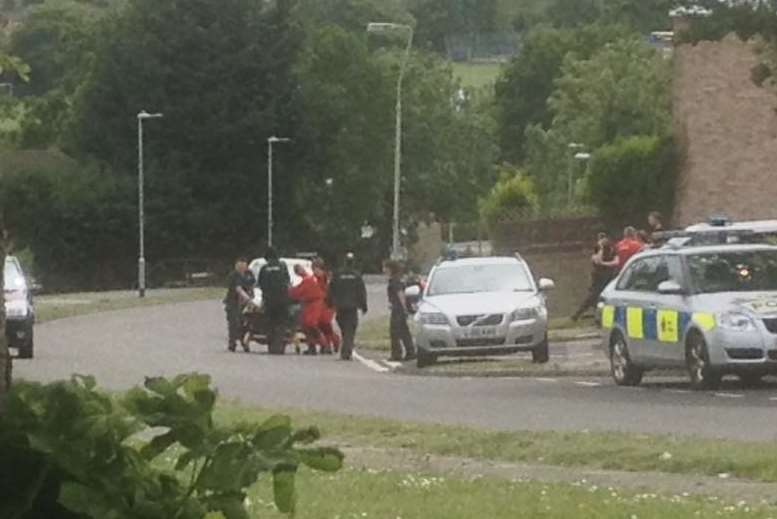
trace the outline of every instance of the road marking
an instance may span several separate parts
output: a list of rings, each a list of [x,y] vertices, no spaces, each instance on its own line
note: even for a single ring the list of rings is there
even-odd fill
[[[353,352],[353,356],[356,360],[364,365],[368,368],[374,371],[381,373],[385,373],[391,371],[390,368],[383,366],[377,362],[366,358],[362,356],[356,352]]]
[[[580,386],[589,387],[597,387],[601,386],[601,383],[595,382],[576,381],[575,384]]]
[[[724,398],[743,398],[744,396],[743,394],[727,393],[714,393],[714,396]]]
[[[550,383],[554,383],[558,382],[558,380],[553,378],[546,378],[538,377],[534,379],[539,382]]]
[[[670,393],[679,394],[690,394],[691,392],[690,390],[674,389],[667,389],[666,391]]]

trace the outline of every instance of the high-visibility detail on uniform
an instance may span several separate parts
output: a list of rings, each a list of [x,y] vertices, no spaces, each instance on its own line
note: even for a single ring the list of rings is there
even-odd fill
[[[680,339],[680,316],[679,312],[672,310],[658,310],[657,327],[658,339],[660,342],[671,343],[677,343]]]
[[[627,333],[630,338],[637,339],[644,339],[643,312],[642,308],[636,307],[628,307],[626,313],[627,329]]]
[[[714,314],[708,313],[693,313],[693,322],[699,326],[703,331],[709,331],[715,328],[716,322]]]
[[[613,329],[615,322],[615,307],[611,305],[605,305],[602,310],[602,324],[603,328],[608,329]]]

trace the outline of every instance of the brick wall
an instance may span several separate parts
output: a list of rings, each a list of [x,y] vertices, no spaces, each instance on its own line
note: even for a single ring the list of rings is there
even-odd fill
[[[712,213],[723,213],[734,219],[764,219],[777,217],[777,96],[770,90],[756,86],[751,79],[751,70],[759,63],[752,44],[744,43],[733,35],[720,42],[706,42],[678,47],[675,52],[674,107],[675,132],[685,153],[685,161],[680,173],[673,224],[680,226],[706,220]]]
[[[552,318],[570,316],[577,308],[587,293],[590,283],[591,264],[590,259],[596,235],[603,227],[601,221],[595,218],[539,220],[500,224],[492,233],[492,241],[496,254],[509,254],[517,250],[530,266],[536,277],[545,277],[555,280],[556,290],[549,295],[549,311]]]

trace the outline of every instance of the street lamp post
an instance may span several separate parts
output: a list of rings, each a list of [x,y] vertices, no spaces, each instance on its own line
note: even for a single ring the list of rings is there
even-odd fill
[[[267,231],[268,246],[273,246],[273,144],[278,143],[286,143],[291,142],[291,139],[272,136],[267,140],[268,144],[268,208]]]
[[[139,246],[138,269],[138,289],[140,298],[145,298],[146,282],[146,269],[145,254],[144,231],[145,220],[144,207],[144,168],[143,145],[143,122],[148,119],[154,119],[163,117],[163,114],[159,113],[149,114],[144,110],[137,114],[138,126],[138,185],[139,207],[138,213],[139,223]]]
[[[589,153],[582,152],[586,147],[582,144],[573,142],[568,145],[568,149],[578,152],[574,155],[574,159],[579,160],[589,160],[591,156]],[[574,196],[573,168],[571,163],[568,172],[568,206],[571,207]]]
[[[403,255],[401,251],[400,236],[400,201],[401,179],[401,157],[402,135],[402,88],[405,71],[411,53],[414,31],[409,25],[390,23],[369,23],[367,29],[371,33],[383,33],[399,31],[408,32],[408,39],[405,54],[400,66],[400,72],[397,84],[396,109],[396,123],[394,169],[394,196],[393,219],[392,248],[392,259],[400,259]]]

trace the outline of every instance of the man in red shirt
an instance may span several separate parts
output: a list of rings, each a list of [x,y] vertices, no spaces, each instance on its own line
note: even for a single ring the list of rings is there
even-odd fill
[[[644,244],[638,239],[636,229],[633,227],[627,227],[624,231],[624,238],[616,244],[616,256],[617,254],[619,268],[622,269],[630,258],[643,250]]]

